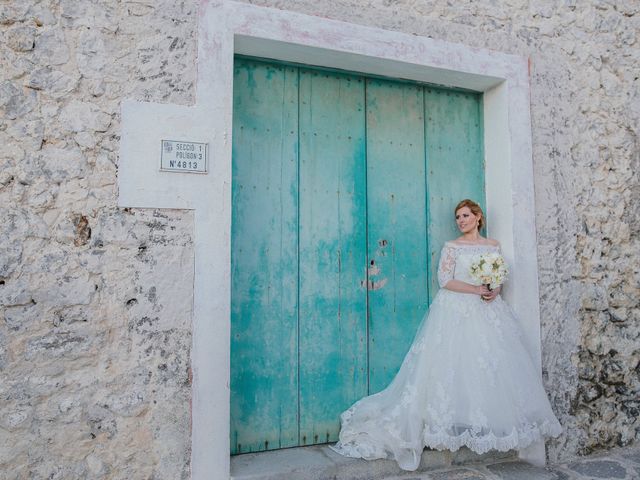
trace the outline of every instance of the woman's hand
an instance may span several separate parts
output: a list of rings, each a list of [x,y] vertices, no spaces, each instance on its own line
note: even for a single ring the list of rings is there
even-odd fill
[[[492,292],[484,285],[476,285],[469,283],[464,282],[460,280],[450,279],[443,288],[456,292],[460,293],[475,294],[483,297],[487,296],[488,297],[495,298],[496,292],[492,297]],[[499,292],[499,289],[496,290]]]
[[[499,286],[494,289],[489,291],[487,288],[488,292],[487,294],[483,294],[482,297],[485,301],[490,302],[494,300],[499,294],[501,289],[501,286]]]
[[[484,298],[488,296],[492,293],[488,288],[486,285],[479,285],[474,288],[476,294]]]

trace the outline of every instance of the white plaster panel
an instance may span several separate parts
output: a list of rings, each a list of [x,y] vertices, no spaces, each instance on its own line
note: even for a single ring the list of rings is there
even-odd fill
[[[211,143],[212,137],[212,128],[200,118],[198,109],[191,107],[158,104],[130,101],[124,101],[122,105],[122,132],[120,158],[118,174],[118,202],[120,206],[162,208],[171,208],[194,209],[199,197],[193,193],[204,191],[210,180],[208,175],[160,171],[161,139],[193,141]],[[210,156],[215,153],[210,150]]]

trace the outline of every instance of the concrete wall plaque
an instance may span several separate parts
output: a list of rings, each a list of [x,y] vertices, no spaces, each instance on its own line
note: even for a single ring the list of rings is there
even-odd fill
[[[160,171],[191,173],[208,173],[208,143],[202,143],[186,141],[162,140],[161,151],[161,160]]]

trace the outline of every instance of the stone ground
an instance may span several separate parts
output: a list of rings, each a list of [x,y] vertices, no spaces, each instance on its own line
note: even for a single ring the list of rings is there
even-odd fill
[[[575,458],[564,463],[551,463],[544,467],[537,467],[518,459],[516,451],[502,452],[493,451],[479,455],[463,447],[456,452],[429,450],[423,452],[420,465],[415,472],[402,471],[393,460],[378,460],[368,461],[340,456],[325,445],[319,445],[244,454],[231,457],[231,479],[236,480],[447,480],[600,480],[605,479],[640,480],[640,444],[633,446],[613,449]]]
[[[540,468],[524,462],[512,460],[464,465],[426,472],[382,477],[378,480],[580,480],[613,479],[636,480],[640,479],[640,446],[613,449],[602,453],[579,458],[571,462],[555,464]]]

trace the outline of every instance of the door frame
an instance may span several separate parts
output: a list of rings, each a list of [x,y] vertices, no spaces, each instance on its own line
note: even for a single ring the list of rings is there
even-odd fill
[[[124,100],[122,107],[122,134],[118,181],[120,206],[194,209],[194,255],[192,367],[192,441],[191,470],[193,479],[230,478],[230,463],[230,270],[233,55],[239,54],[473,90],[483,93],[486,203],[491,236],[501,241],[505,256],[513,268],[504,296],[519,314],[528,347],[541,373],[541,353],[529,82],[529,62],[527,58],[418,36],[225,0],[200,0],[198,23],[197,82],[195,106],[162,105]],[[159,171],[157,155],[160,138],[178,137],[210,143],[209,175],[177,175]],[[543,441],[519,453],[522,458],[544,463]]]

